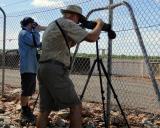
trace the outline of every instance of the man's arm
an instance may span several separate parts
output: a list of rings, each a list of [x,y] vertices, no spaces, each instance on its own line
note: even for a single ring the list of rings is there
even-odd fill
[[[34,31],[32,34],[34,35],[32,35],[34,47],[39,48],[43,45],[42,44],[40,41],[40,35],[38,31]]]
[[[26,44],[28,46],[34,48],[35,47],[39,48],[37,47],[41,47],[42,44],[40,42],[40,36],[39,32],[35,31],[31,33],[28,33],[24,34],[23,39],[24,44]],[[33,38],[33,36],[34,36],[34,37]]]
[[[48,27],[46,26],[44,26],[38,25],[37,27],[38,31],[46,31],[44,30]]]

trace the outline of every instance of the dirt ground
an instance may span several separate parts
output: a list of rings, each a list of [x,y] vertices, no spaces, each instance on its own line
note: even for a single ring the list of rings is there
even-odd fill
[[[160,115],[152,113],[144,112],[138,109],[124,108],[123,109],[124,115],[125,113],[125,119],[121,112],[118,105],[112,105],[111,111],[110,114],[110,127],[113,128],[127,128],[127,124],[128,122],[130,128],[159,128],[160,126]],[[19,128],[21,127],[19,121],[20,123],[20,104],[19,100],[20,88],[7,85],[5,87],[6,92],[3,98],[1,96],[0,101],[0,119],[2,123],[2,120],[10,126],[9,128],[12,126],[12,128]],[[83,102],[82,117],[83,128],[105,128],[105,124],[104,120],[108,120],[107,115],[105,119],[103,114],[104,110],[102,104],[103,103],[91,102]],[[68,128],[69,124],[69,119],[68,115],[69,111],[68,109],[56,112],[52,112],[49,117],[49,121],[51,125],[50,128]],[[36,92],[31,99],[30,105],[31,109],[35,107],[34,112],[34,113],[37,117],[39,110],[39,99],[35,106],[35,104],[38,94],[38,92]],[[126,118],[127,122],[125,120]],[[30,126],[29,124],[28,127]],[[34,127],[33,125],[32,128]]]
[[[147,78],[127,77],[113,76],[111,81],[112,85],[120,103],[128,121],[129,125],[133,128],[153,128],[151,127],[160,128],[160,114],[159,116],[160,110],[159,103],[157,100],[157,96],[155,93],[151,80]],[[84,108],[83,109],[83,124],[84,128],[104,128],[104,122],[101,95],[99,76],[92,76],[87,86],[87,88],[84,94],[83,103]],[[5,114],[9,119],[9,123],[16,127],[19,127],[19,116],[20,110],[19,106],[20,82],[20,76],[18,70],[6,70],[5,75],[5,83],[4,92],[6,97],[1,99],[1,107],[3,112],[0,116],[2,118]],[[111,117],[110,122],[113,128],[124,128],[126,124],[115,99],[112,93],[111,98]],[[75,87],[79,95],[81,95],[88,76],[86,75],[71,75],[71,78],[75,85]],[[103,96],[107,97],[106,89],[107,85],[107,80],[103,75],[102,81],[104,92]],[[53,112],[50,117],[52,123],[56,126],[55,116],[59,115]],[[33,107],[35,101],[38,93],[38,82],[37,84],[37,92],[32,98],[31,106]],[[61,117],[60,116],[59,121],[60,119],[67,128],[68,123],[68,119]],[[35,111],[35,115],[38,115],[38,102]],[[160,86],[160,82],[158,79],[157,82]],[[0,78],[2,78],[1,76],[0,74]]]

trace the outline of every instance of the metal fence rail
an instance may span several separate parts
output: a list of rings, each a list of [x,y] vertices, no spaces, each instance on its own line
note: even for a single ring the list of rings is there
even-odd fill
[[[2,97],[4,94],[4,88],[5,74],[5,47],[6,43],[5,45],[6,39],[6,14],[4,10],[0,7],[0,11],[2,12],[3,16],[3,55],[1,60],[2,62],[2,91],[1,89],[2,93]]]
[[[103,32],[101,33],[99,42],[100,54],[103,59],[105,63],[106,68],[108,69],[107,65],[112,66],[111,77],[112,83],[119,98],[122,105],[125,107],[137,109],[141,108],[143,111],[150,112],[159,113],[160,109],[156,94],[153,86],[152,85],[153,80],[149,78],[151,78],[147,69],[146,61],[142,50],[143,48],[139,45],[139,41],[135,32],[130,15],[127,9],[121,6],[114,9],[113,14],[113,22],[112,20],[113,28],[117,34],[117,38],[112,41],[108,41],[107,33]],[[9,85],[16,86],[20,87],[20,79],[18,67],[19,58],[15,49],[19,48],[18,47],[18,42],[17,40],[20,29],[20,21],[26,16],[30,16],[34,18],[39,24],[44,25],[48,25],[52,21],[61,16],[59,9],[70,4],[77,4],[81,6],[84,10],[84,14],[87,15],[89,11],[98,8],[106,7],[110,4],[104,0],[86,0],[74,1],[68,0],[69,2],[63,5],[62,3],[57,4],[57,6],[49,6],[41,8],[34,8],[34,9],[16,12],[11,12],[6,14],[6,18],[7,23],[6,30],[6,46],[5,44],[6,52],[5,67],[6,69],[4,74],[5,78],[4,85],[8,84]],[[157,86],[160,86],[160,47],[160,20],[159,16],[160,12],[160,2],[156,0],[136,1],[138,0],[129,0],[127,1],[131,6],[136,18],[146,51],[148,58],[148,62],[151,66],[152,75],[156,77]],[[79,94],[81,93],[87,78],[88,73],[93,61],[95,58],[95,44],[88,44],[84,41],[79,47],[71,77],[75,84],[76,89]],[[97,70],[95,68],[94,75],[91,79],[85,94],[85,100],[94,101],[99,101],[101,102],[99,82],[97,74]],[[94,20],[98,18],[102,18],[107,24],[109,20],[109,10],[102,10],[102,11],[93,13],[89,18],[89,20]],[[109,49],[107,47],[112,47],[112,55],[111,53],[112,64],[108,61]],[[0,42],[1,55],[4,46],[2,37],[0,34]],[[122,0],[114,0],[112,4],[122,3]],[[103,78],[104,87],[106,91],[107,81]],[[116,105],[116,103],[111,94],[111,103]],[[73,54],[76,48],[76,47],[70,49]],[[0,20],[3,21],[3,16],[0,15]],[[111,46],[108,45],[108,42],[113,42]],[[4,7],[4,10],[8,8],[9,6]],[[0,32],[3,33],[2,26]],[[3,26],[2,22],[0,22],[0,25]]]

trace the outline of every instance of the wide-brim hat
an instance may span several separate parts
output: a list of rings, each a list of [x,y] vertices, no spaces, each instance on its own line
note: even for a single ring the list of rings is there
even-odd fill
[[[61,9],[61,12],[62,14],[67,13],[74,13],[80,15],[81,20],[85,20],[86,18],[82,13],[82,8],[80,6],[76,5],[69,5],[69,7],[68,5],[66,9]]]

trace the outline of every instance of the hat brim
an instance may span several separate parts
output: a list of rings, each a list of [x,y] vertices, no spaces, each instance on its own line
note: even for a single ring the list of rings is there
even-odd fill
[[[61,12],[62,14],[67,13],[73,13],[79,15],[81,20],[86,20],[86,17],[78,13],[68,10],[61,9]]]

